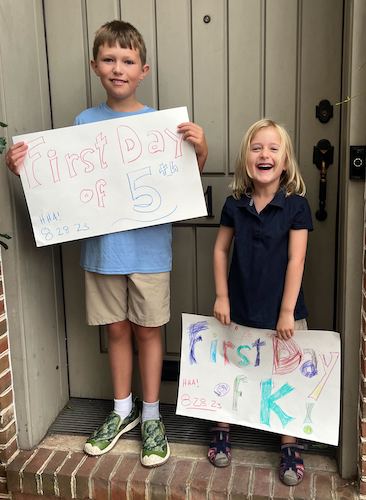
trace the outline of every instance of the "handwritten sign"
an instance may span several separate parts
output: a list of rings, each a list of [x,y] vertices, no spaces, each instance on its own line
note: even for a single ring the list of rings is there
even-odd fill
[[[193,417],[236,424],[334,445],[338,444],[340,401],[340,341],[338,333],[329,331],[297,331],[290,340],[284,341],[276,337],[274,331],[249,328],[236,325],[224,326],[212,317],[183,314],[182,347],[177,414]]]
[[[29,147],[22,171],[21,178],[31,218],[36,244],[41,246],[126,230],[193,218],[207,215],[206,207],[194,148],[177,131],[178,124],[189,120],[186,107],[166,110],[29,134],[13,136],[13,143],[25,141]]]

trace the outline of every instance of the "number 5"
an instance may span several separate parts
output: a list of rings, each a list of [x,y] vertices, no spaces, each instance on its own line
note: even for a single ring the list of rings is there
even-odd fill
[[[144,184],[142,178],[146,176],[152,175],[150,167],[146,167],[129,173],[127,175],[129,183],[132,199],[140,202],[134,204],[134,210],[141,212],[152,212],[158,210],[161,204],[161,196],[159,192],[154,188],[148,185]]]

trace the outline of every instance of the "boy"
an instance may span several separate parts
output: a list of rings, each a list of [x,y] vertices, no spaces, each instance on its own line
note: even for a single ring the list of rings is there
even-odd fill
[[[171,241],[171,224],[156,226],[110,234],[82,240],[81,265],[85,272],[86,305],[87,321],[90,325],[107,325],[109,359],[114,395],[114,409],[100,428],[95,431],[85,444],[84,452],[95,457],[111,450],[122,434],[135,427],[140,421],[140,411],[136,400],[131,393],[132,363],[133,356],[132,339],[133,334],[137,342],[143,397],[141,420],[142,446],[140,457],[143,465],[149,467],[157,466],[166,462],[170,456],[169,446],[159,411],[159,395],[163,354],[161,340],[160,327],[169,321],[170,288],[169,283],[172,256]],[[75,124],[80,124],[155,111],[137,101],[135,93],[138,86],[148,74],[149,67],[146,63],[146,49],[142,36],[131,24],[116,20],[105,24],[97,31],[94,42],[91,66],[106,91],[107,102],[85,110],[76,117]],[[190,121],[179,125],[178,130],[195,148],[198,164],[201,172],[207,157],[207,145],[202,128]],[[7,167],[18,175],[27,149],[27,144],[19,143],[10,148],[6,156]]]

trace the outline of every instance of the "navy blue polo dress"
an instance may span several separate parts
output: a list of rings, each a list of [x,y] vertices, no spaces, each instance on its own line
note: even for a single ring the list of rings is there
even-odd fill
[[[234,228],[234,246],[228,281],[231,320],[241,325],[267,329],[275,329],[279,314],[285,282],[285,277],[288,261],[289,230],[306,229],[310,231],[313,229],[310,207],[305,197],[294,194],[287,196],[281,189],[269,204],[258,214],[252,199],[246,195],[237,201],[231,196],[227,198],[222,211],[220,224]],[[294,313],[295,320],[307,318],[307,310],[305,305],[303,291],[301,286]]]

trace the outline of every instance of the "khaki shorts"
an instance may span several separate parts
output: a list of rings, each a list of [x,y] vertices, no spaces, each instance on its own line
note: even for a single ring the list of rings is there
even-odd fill
[[[166,324],[170,318],[170,272],[148,274],[136,273],[128,275],[106,275],[85,271],[86,317],[88,325],[104,325],[128,319],[137,325],[149,327],[157,327]]]

